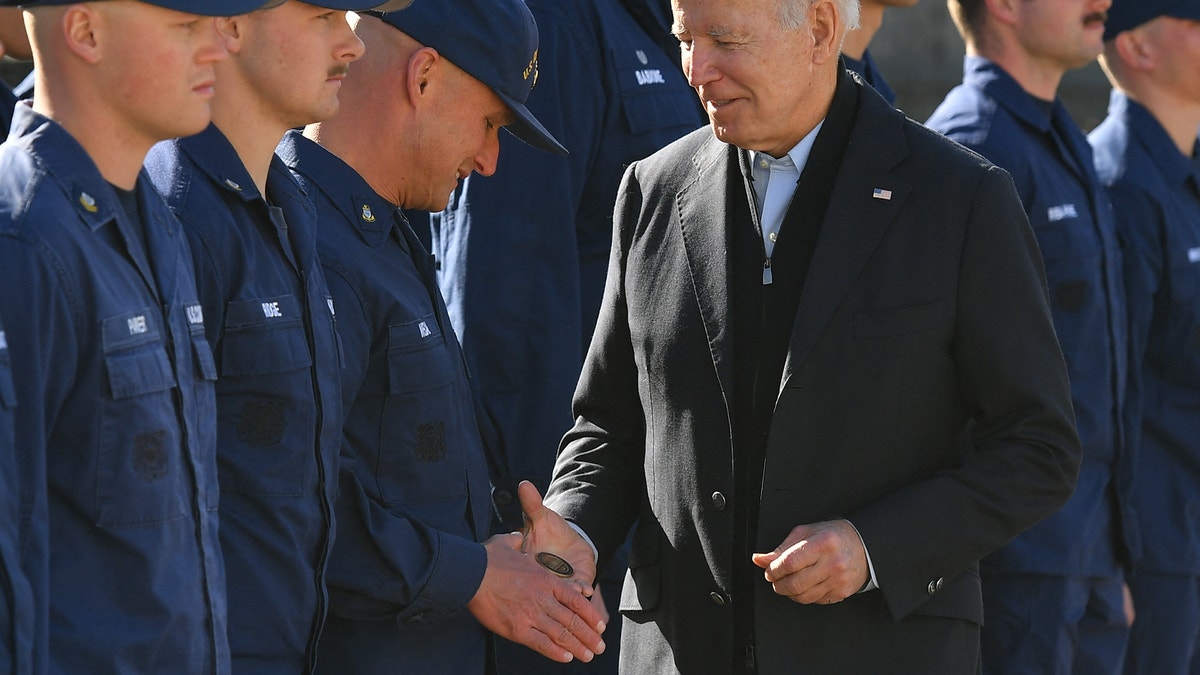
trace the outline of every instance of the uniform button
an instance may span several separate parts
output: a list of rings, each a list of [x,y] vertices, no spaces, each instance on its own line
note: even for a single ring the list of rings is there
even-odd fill
[[[495,504],[499,506],[505,506],[510,504],[514,501],[512,493],[510,491],[502,489],[498,489],[494,491],[493,499]]]
[[[939,578],[929,583],[927,588],[928,594],[932,595],[939,591],[942,587],[944,582],[944,578]]]
[[[722,493],[717,491],[712,494],[711,499],[714,506],[717,510],[724,510],[727,505],[726,499]]]

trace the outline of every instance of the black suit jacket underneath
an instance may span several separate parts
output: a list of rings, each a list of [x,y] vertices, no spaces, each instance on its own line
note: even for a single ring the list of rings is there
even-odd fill
[[[920,127],[857,83],[859,100],[794,314],[765,446],[761,489],[742,490],[735,479],[737,380],[731,208],[737,151],[701,129],[628,169],[619,196],[604,304],[573,406],[578,421],[565,438],[546,503],[582,526],[605,556],[620,544],[630,524],[638,520],[621,606],[625,618],[620,658],[627,673],[734,673],[740,591],[736,563],[745,558],[738,508],[742,500],[760,503],[754,550],[771,550],[795,525],[845,517],[855,524],[871,552],[880,588],[829,606],[804,606],[775,595],[759,574],[753,583],[756,652],[761,672],[963,672],[978,651],[977,624],[983,619],[975,562],[1066,500],[1080,458],[1062,357],[1054,334],[1037,247],[1008,176],[979,157]]]

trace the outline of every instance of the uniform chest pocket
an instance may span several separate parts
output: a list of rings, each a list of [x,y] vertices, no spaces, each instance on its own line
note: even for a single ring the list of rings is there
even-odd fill
[[[220,376],[250,376],[285,372],[309,367],[312,362],[299,302],[293,294],[276,297],[230,302],[227,306],[220,350]]]
[[[455,500],[464,497],[468,491],[464,449],[460,440],[464,424],[472,421],[456,393],[455,380],[457,368],[451,351],[433,313],[416,320],[390,325],[387,351],[388,387],[382,419],[382,442],[377,472],[380,493],[385,502],[410,505]]]
[[[220,350],[220,377],[217,386],[219,480],[221,491],[262,496],[296,496],[302,494],[309,475],[313,471],[318,413],[314,402],[311,366],[313,362],[301,307],[294,294],[232,302],[227,305]]]
[[[143,526],[166,522],[183,517],[189,512],[188,497],[192,494],[184,452],[174,370],[166,350],[159,315],[149,309],[103,320],[103,346],[108,395],[100,401],[98,447],[95,483],[94,517],[98,526],[112,528]]]

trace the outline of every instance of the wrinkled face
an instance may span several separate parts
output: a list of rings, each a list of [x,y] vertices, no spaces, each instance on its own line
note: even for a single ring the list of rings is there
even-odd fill
[[[790,29],[780,25],[776,2],[756,0],[673,0],[673,34],[679,39],[684,73],[698,94],[709,117],[715,135],[721,140],[746,149],[764,151],[778,157],[790,150],[804,135],[795,136],[797,112],[803,110],[817,74],[813,61],[813,36],[806,26]]]
[[[1019,0],[1015,5],[1021,43],[1026,52],[1036,60],[1058,70],[1068,70],[1081,67],[1093,61],[1103,50],[1103,25],[1112,0]]]
[[[419,148],[413,155],[421,166],[414,174],[421,183],[407,193],[403,207],[439,212],[446,207],[450,196],[460,180],[475,172],[488,177],[494,173],[498,159],[500,129],[515,119],[508,107],[489,87],[443,60],[450,68],[446,74],[451,80],[439,89],[442,93],[424,118],[420,131]]]
[[[128,131],[142,140],[156,141],[198,133],[207,126],[211,118],[210,103],[214,89],[216,63],[229,55],[218,38],[212,18],[178,12],[134,0],[110,0],[93,4],[102,26],[104,68],[97,72],[108,95],[107,100],[127,126]]]
[[[338,110],[338,91],[351,63],[362,56],[365,47],[349,26],[346,11],[326,9],[295,0],[290,0],[281,5],[251,13],[241,19],[245,30],[240,49],[231,59],[241,68],[252,90],[258,93],[258,102],[272,117],[288,127],[297,127],[329,118]]]

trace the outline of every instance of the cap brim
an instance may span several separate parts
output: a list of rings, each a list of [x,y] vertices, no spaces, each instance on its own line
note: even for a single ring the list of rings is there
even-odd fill
[[[1106,42],[1111,40],[1121,33],[1138,27],[1162,16],[1179,19],[1200,21],[1200,2],[1187,2],[1173,8],[1156,13],[1152,12],[1147,16],[1136,21],[1130,25],[1116,25],[1111,20],[1112,13],[1110,11],[1110,21],[1106,24],[1104,38]]]
[[[493,89],[497,95],[510,109],[517,116],[517,120],[505,127],[513,135],[524,142],[536,148],[559,155],[568,155],[568,151],[534,116],[525,106],[514,99],[500,92]],[[426,1],[440,1],[438,0],[422,0]]]
[[[244,14],[279,3],[275,0],[221,0],[217,3],[210,0],[143,0],[147,3],[182,12],[204,16],[215,16],[220,17]]]

